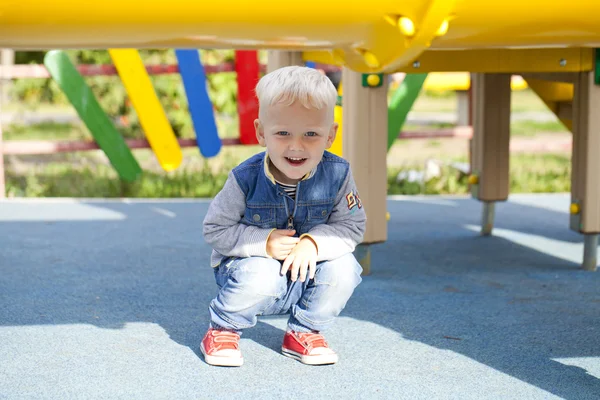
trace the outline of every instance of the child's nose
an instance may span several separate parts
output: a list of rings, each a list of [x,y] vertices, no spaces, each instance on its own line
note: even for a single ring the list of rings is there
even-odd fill
[[[293,137],[290,143],[290,150],[303,150],[302,138],[297,137]]]

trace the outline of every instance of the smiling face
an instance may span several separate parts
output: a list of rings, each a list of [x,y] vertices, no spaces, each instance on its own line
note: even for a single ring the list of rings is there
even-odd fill
[[[267,148],[270,162],[270,171],[278,182],[289,184],[295,184],[319,164],[322,158],[324,151],[332,146],[336,134],[338,125],[333,120],[333,110],[324,107],[320,109],[304,107],[300,102],[296,101],[290,105],[280,104],[280,103],[267,106],[261,113],[259,119],[255,120],[256,133],[259,144]]]

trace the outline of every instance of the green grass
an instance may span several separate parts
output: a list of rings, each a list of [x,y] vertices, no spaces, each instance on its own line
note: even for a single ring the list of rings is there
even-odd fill
[[[84,126],[80,124],[45,122],[29,125],[12,124],[3,130],[3,136],[5,140],[72,140],[91,139],[92,137]]]
[[[403,127],[402,126],[403,131],[428,131],[440,129],[444,129],[453,128],[457,124],[440,121],[433,121],[426,124],[420,124],[408,123],[410,122],[405,123]]]
[[[557,133],[569,133],[569,131],[559,120],[545,121],[521,120],[513,121],[512,120],[510,128],[512,136],[528,137],[532,137],[538,134]],[[430,131],[446,129],[455,127],[455,124],[443,122],[433,122],[426,125],[407,123],[403,126],[403,131]]]
[[[105,165],[88,166],[80,169],[75,169],[63,164],[53,164],[39,169],[35,168],[24,175],[15,174],[7,170],[7,197],[101,197],[112,198],[119,197],[168,198],[213,197],[222,187],[227,177],[227,172],[224,168],[220,173],[215,174],[208,168],[198,171],[182,170],[172,174],[144,171],[143,175],[138,181],[131,183],[121,182],[112,168]]]
[[[26,111],[30,113],[40,112],[49,113],[63,114],[68,113],[72,113],[76,116],[76,112],[72,106],[67,104],[57,104],[39,103],[35,105],[28,105],[24,103],[14,102],[10,102],[6,104],[2,104],[2,112],[15,112],[20,113]]]
[[[15,197],[98,197],[203,198],[213,197],[222,187],[232,166],[240,161],[234,157],[224,158],[218,168],[205,160],[195,165],[191,164],[174,172],[165,172],[145,170],[141,179],[133,183],[122,183],[109,165],[82,161],[80,155],[79,162],[52,162],[33,166],[24,173],[18,173],[10,169],[6,170],[7,182],[7,196]],[[510,160],[511,166],[510,193],[561,192],[570,191],[570,162],[568,156],[549,154],[538,155],[513,155]],[[424,185],[416,183],[397,182],[396,177],[401,170],[422,168],[418,165],[408,165],[401,168],[389,168],[388,173],[388,194],[463,194],[468,192],[467,176],[449,167],[443,167],[441,177],[433,179]]]
[[[457,105],[457,97],[455,92],[422,92],[413,106],[412,111],[417,112],[455,112]],[[547,107],[539,97],[530,89],[513,91],[511,95],[511,112],[550,112]]]
[[[554,154],[544,154],[540,155],[515,155],[510,157],[511,173],[510,190],[514,193],[533,193],[556,192],[569,192],[571,183],[570,179],[571,175],[571,164],[570,157],[566,155]]]
[[[570,177],[571,165],[569,156],[557,154],[536,154],[532,155],[514,154],[510,156],[510,193],[531,193],[564,192],[570,191]],[[388,194],[402,194],[406,195],[425,194],[463,194],[468,193],[467,175],[447,165],[442,167],[442,175],[438,178],[434,178],[424,184],[397,180],[397,176],[401,171],[409,169],[421,171],[423,166],[418,165],[412,167],[392,168],[388,169]],[[465,158],[452,161],[465,162]]]
[[[411,111],[416,112],[453,112],[456,110],[457,102],[457,97],[455,92],[431,92],[423,91],[419,96],[413,105]]]
[[[428,140],[426,146],[430,148],[438,148],[442,146],[442,142],[439,140]]]
[[[534,136],[540,133],[569,133],[569,131],[559,120],[551,121],[542,121],[520,120],[511,122],[511,135],[516,136]]]
[[[13,124],[4,129],[3,134],[4,140],[92,140],[92,137],[86,127],[80,124],[44,122],[28,126]],[[540,122],[528,120],[519,120],[511,123],[511,134],[515,136],[533,136],[539,133],[568,133],[568,131],[558,120],[554,121],[544,121]],[[439,129],[445,129],[454,127],[454,124],[442,122],[435,122],[425,125],[419,125],[407,123],[403,128],[404,131],[429,131]],[[222,138],[237,136],[237,128],[232,121],[223,121],[218,124],[226,128]]]
[[[6,160],[7,196],[12,197],[212,197],[220,190],[230,169],[240,161],[261,150],[259,146],[226,146],[219,155],[209,160],[201,158],[196,148],[184,148],[184,162],[177,171],[167,173],[161,170],[151,150],[134,150],[135,156],[144,171],[142,178],[134,183],[122,183],[101,152],[66,153],[40,156],[18,156],[15,163]],[[514,154],[511,158],[511,192],[562,192],[570,190],[570,161],[568,156],[547,154],[528,155]],[[400,168],[391,166],[388,172],[388,194],[457,194],[466,193],[468,189],[465,176],[448,167],[444,167],[442,176],[423,185],[396,181]],[[29,126],[11,125],[4,128],[4,140],[92,140],[91,136],[83,124],[58,123],[46,122]],[[560,122],[515,121],[511,125],[511,134],[515,136],[533,136],[539,133],[567,132]],[[454,111],[456,98],[453,93],[420,96],[415,111]],[[542,102],[530,91],[513,92],[512,111],[547,111]],[[237,137],[237,119],[218,118],[219,130],[222,137]],[[404,130],[425,130],[449,128],[454,125],[441,122],[424,125],[405,125]],[[444,145],[442,140],[434,139],[427,142],[427,148],[440,148]],[[403,169],[422,169],[422,163],[415,165],[404,165]]]
[[[524,89],[526,90],[514,91],[511,94],[511,112],[550,112],[549,110],[542,100],[530,89]]]

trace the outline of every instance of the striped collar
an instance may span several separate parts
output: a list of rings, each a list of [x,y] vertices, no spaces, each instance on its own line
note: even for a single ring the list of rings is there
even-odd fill
[[[277,183],[269,168],[269,157],[267,152],[265,150],[264,163],[264,170],[265,174],[270,181],[274,184],[276,184]],[[309,179],[314,175],[316,171],[316,166],[315,168],[305,175],[301,180],[305,180]]]

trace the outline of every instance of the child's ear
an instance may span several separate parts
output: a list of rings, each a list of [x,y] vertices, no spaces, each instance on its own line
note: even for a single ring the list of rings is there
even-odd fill
[[[327,145],[326,148],[329,149],[332,145],[335,140],[337,132],[339,126],[337,122],[334,122],[331,127],[329,133],[327,141]]]
[[[259,119],[255,119],[254,121],[254,125],[256,133],[256,136],[258,141],[261,146],[265,147],[265,143],[264,130],[261,124]]]

